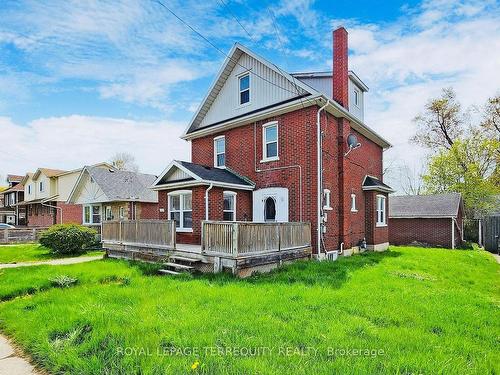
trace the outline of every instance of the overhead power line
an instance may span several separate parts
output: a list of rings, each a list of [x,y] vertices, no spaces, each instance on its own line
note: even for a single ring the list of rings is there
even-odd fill
[[[247,71],[251,74],[283,90],[291,93],[296,95],[297,93],[285,87],[283,87],[271,81],[248,68],[243,65],[238,61],[226,53],[221,49],[213,42],[198,31],[187,22],[179,16],[169,7],[165,5],[162,1],[158,0],[152,0],[165,9],[173,16],[192,31],[220,53],[226,57],[231,61],[238,65]]]

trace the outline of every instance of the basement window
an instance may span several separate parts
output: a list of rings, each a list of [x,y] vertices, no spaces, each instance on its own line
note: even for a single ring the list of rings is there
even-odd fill
[[[241,105],[245,104],[250,103],[250,77],[249,73],[248,73],[239,77],[239,104]]]

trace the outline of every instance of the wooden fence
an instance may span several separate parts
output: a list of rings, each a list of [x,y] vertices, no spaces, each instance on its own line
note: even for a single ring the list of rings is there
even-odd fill
[[[102,242],[121,243],[135,245],[149,245],[153,246],[175,248],[176,234],[175,225],[175,221],[167,220],[133,220],[131,221],[107,221],[102,224]]]
[[[500,247],[499,249],[500,242],[499,237],[500,239],[500,216],[490,216],[482,219],[482,229],[483,243],[486,250],[496,253],[500,253]]]
[[[311,228],[310,223],[300,222],[276,223],[227,222],[204,221],[202,224],[202,252],[234,256],[242,256],[263,253],[278,252],[284,250],[311,246]]]
[[[7,244],[12,243],[35,242],[38,240],[40,235],[42,231],[48,229],[44,227],[38,227],[36,228],[24,228],[4,229],[0,230],[0,243]]]

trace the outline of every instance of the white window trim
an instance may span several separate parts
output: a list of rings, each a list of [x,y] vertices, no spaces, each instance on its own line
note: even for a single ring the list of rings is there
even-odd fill
[[[323,209],[326,210],[333,210],[333,208],[331,206],[331,191],[328,189],[324,189],[323,193],[324,195],[324,204]]]
[[[45,190],[45,185],[43,181],[40,181],[39,184],[39,190],[40,192],[44,192]]]
[[[27,190],[28,195],[31,195],[32,193],[32,184],[28,184],[28,192]]]
[[[251,95],[252,89],[252,80],[250,76],[250,71],[246,71],[238,75],[237,74],[237,79],[238,99],[238,107],[244,107],[250,105],[252,100],[252,93]],[[248,75],[249,79],[249,85],[248,89],[249,93],[249,101],[245,103],[241,104],[241,93],[246,90],[241,90],[240,87],[240,80],[246,76]]]
[[[180,212],[179,223],[179,227],[176,227],[176,232],[182,232],[189,233],[193,232],[193,228],[184,228],[183,225],[183,221],[184,211],[191,211],[192,213],[192,209],[190,210],[183,210],[184,201],[183,197],[182,197],[178,200],[180,201],[179,206],[179,211],[176,210],[172,212]],[[192,191],[190,190],[179,190],[168,193],[167,205],[168,211],[168,220],[171,220],[171,204],[170,204],[172,195],[173,196],[182,196],[188,194],[191,194],[191,199],[192,197]]]
[[[260,163],[265,162],[275,161],[279,160],[279,128],[278,121],[271,121],[273,122],[269,122],[262,125],[262,153],[263,157]],[[273,127],[271,126],[276,126],[276,143],[277,155],[272,157],[268,157],[267,154],[267,147],[266,147],[268,143],[274,143],[274,141],[272,142],[267,142],[266,139],[266,129],[269,127]]]
[[[123,206],[122,205],[119,209],[119,216],[121,220],[122,218],[122,221],[125,217],[125,210]]]
[[[351,212],[358,212],[358,210],[356,206],[356,194],[352,193],[354,194],[351,194]]]
[[[387,225],[387,211],[386,196],[382,195],[376,195],[376,213],[377,217],[376,222],[376,227],[386,227]],[[379,221],[379,211],[380,213],[379,206],[379,198],[381,198],[382,199],[384,203],[383,208],[383,221]]]
[[[226,146],[225,135],[216,137],[213,139],[214,143],[214,167],[224,169],[226,168]],[[217,156],[223,154],[221,153],[217,153],[217,149],[216,145],[217,141],[221,140],[222,138],[224,141],[224,165],[218,166],[217,163]]]
[[[82,214],[82,223],[85,225],[99,225],[102,223],[103,219],[102,205],[100,204],[85,204],[83,205]],[[98,223],[94,223],[93,220],[93,212],[92,208],[95,206],[99,206],[99,210],[100,222]],[[86,223],[85,216],[85,208],[89,206],[90,212],[90,217],[89,215],[90,221]]]
[[[223,206],[223,213],[226,212],[233,212],[233,220],[231,221],[237,221],[237,193],[233,191],[223,191],[223,198],[224,200],[224,195],[229,195],[233,196],[234,200],[234,209],[232,210],[225,210]]]
[[[112,206],[108,205],[107,207],[106,205],[104,212],[105,210],[105,221],[109,221],[114,219],[112,210]],[[108,209],[109,211],[111,218],[108,218]]]
[[[361,91],[359,89],[355,88],[352,90],[354,91],[353,98],[354,105],[358,108],[360,108],[361,96]],[[356,96],[358,100],[356,101]],[[357,97],[356,95],[357,93]]]

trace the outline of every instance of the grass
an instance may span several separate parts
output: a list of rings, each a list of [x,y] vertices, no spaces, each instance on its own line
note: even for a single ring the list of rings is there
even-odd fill
[[[90,251],[77,255],[64,255],[64,256],[52,254],[49,249],[33,242],[28,244],[0,245],[0,264],[11,263],[28,262],[43,261],[60,258],[79,256],[87,256],[102,255],[103,251]]]
[[[386,253],[371,253],[341,259],[335,263],[299,262],[272,273],[239,280],[227,275],[211,275],[176,277],[155,276],[156,266],[115,260],[102,260],[89,263],[55,267],[45,266],[2,270],[0,276],[0,328],[20,345],[43,367],[53,373],[105,374],[169,374],[192,373],[217,374],[350,374],[373,373],[424,374],[495,374],[500,372],[500,314],[499,265],[487,252],[394,247]],[[59,285],[52,280],[65,278],[77,281]]]

